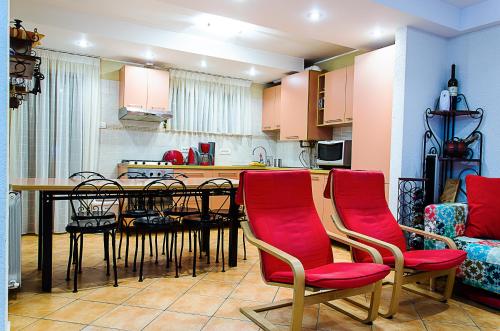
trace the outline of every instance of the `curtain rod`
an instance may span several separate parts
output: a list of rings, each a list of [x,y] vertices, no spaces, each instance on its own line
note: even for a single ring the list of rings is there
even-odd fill
[[[100,59],[100,57],[86,54],[77,53],[66,51],[57,50],[43,47],[37,47],[37,49],[38,49],[55,52],[72,55],[82,56],[91,58]],[[35,50],[36,52],[36,49]]]

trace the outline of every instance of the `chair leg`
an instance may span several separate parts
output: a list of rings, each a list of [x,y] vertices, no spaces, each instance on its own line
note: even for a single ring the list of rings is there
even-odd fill
[[[173,258],[172,256],[174,252],[174,232],[172,232],[172,238],[170,243],[169,260],[171,262],[173,262]]]
[[[302,284],[298,284],[294,285],[293,293],[292,316],[290,328],[291,331],[298,331],[302,330],[302,325],[304,306],[304,294],[305,296],[304,281]]]
[[[78,267],[78,272],[80,273],[82,272],[82,268],[83,252],[83,233],[81,233],[80,236],[80,244],[79,251],[80,249],[78,263],[77,265]]]
[[[130,230],[128,227],[125,231],[126,235],[125,254],[125,268],[128,268],[128,262],[129,246]]]
[[[70,240],[69,251],[69,255],[67,269],[66,277],[66,281],[69,281],[70,279],[70,271],[72,263],[73,255],[73,235],[74,234],[70,233]]]
[[[117,287],[118,285],[117,264],[116,266],[116,254],[115,250],[116,242],[116,231],[112,231],[112,235],[111,233],[112,239],[112,252],[113,264],[114,282],[114,287]]]
[[[443,293],[443,301],[445,302],[451,297],[454,285],[456,275],[456,271],[455,268],[451,268],[447,276],[447,279],[444,292]]]
[[[155,233],[155,264],[158,264],[158,246],[157,233]]]
[[[105,247],[105,251],[106,269],[106,275],[109,276],[110,274],[110,269],[109,250],[109,232],[106,232],[102,235],[104,235]]]
[[[143,269],[145,250],[145,233],[143,233],[142,235],[142,239],[141,248],[142,246],[141,255],[140,267],[139,276],[139,282],[142,282],[143,280]]]
[[[150,232],[149,235],[149,243],[150,253],[150,257],[153,257],[153,251],[152,240],[152,236]]]
[[[192,241],[191,234],[191,230],[189,227],[188,231],[189,241],[189,252],[192,252]]]
[[[193,264],[193,269],[192,276],[195,277],[196,277],[196,269],[197,251],[197,230],[194,230],[193,233],[194,239],[193,237],[194,247]],[[201,251],[201,246],[200,249]]]
[[[247,260],[247,256],[246,247],[245,237],[243,233],[242,234],[243,249],[244,251],[244,258],[242,259]]]
[[[169,235],[168,231],[165,232],[166,242],[166,269],[168,269],[170,268],[169,249]]]
[[[165,243],[166,237],[167,236],[164,236],[163,240],[162,249],[162,253],[160,254],[165,255],[165,249],[166,241]]]
[[[199,252],[199,258],[201,261],[202,257],[203,248],[202,243],[202,235],[203,231],[200,227],[200,229],[196,231],[198,231],[198,243],[197,241]]]
[[[224,228],[222,223],[221,226],[221,247],[222,265],[222,272],[225,272],[225,264],[224,247]]]
[[[216,254],[216,258],[215,263],[219,263],[219,257],[220,243],[221,229],[219,225],[217,228],[218,233],[217,234]]]
[[[182,257],[184,245],[184,230],[182,227],[181,232],[181,244],[179,257],[178,266],[179,269],[182,268],[182,264],[181,266],[182,261]]]
[[[174,238],[175,242],[174,247],[174,254],[175,272],[175,278],[178,278],[179,276],[179,269],[177,257],[177,232],[174,228]]]
[[[120,236],[118,248],[118,255],[117,259],[121,259],[121,251],[123,235],[123,220],[120,220],[119,222],[119,226]]]
[[[78,273],[78,267],[79,263],[78,258],[78,237],[75,233],[74,244],[74,251],[73,249],[74,258],[76,261],[74,271],[74,287],[73,292],[76,293],[77,291]]]
[[[133,272],[136,272],[137,270],[136,266],[138,250],[138,237],[139,235],[137,229],[136,231],[136,235],[135,248],[134,259],[133,268]]]

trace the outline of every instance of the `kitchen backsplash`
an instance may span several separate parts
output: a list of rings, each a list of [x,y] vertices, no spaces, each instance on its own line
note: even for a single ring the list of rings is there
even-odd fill
[[[165,151],[172,149],[180,149],[197,145],[201,141],[216,141],[216,165],[244,165],[253,160],[258,159],[258,155],[252,156],[253,148],[260,145],[265,147],[269,155],[275,158],[281,158],[283,166],[300,167],[299,154],[302,150],[297,142],[279,142],[275,136],[269,136],[261,132],[262,96],[263,86],[258,84],[252,85],[252,136],[235,136],[180,132],[176,132],[164,129],[161,124],[156,123],[129,121],[122,121],[118,120],[119,96],[119,81],[101,79],[101,103],[102,107],[100,137],[99,167],[98,171],[106,176],[116,176],[116,165],[124,159],[138,159],[159,160]],[[334,128],[333,139],[350,139],[352,131],[351,127]],[[231,154],[221,155],[221,149],[229,150]]]

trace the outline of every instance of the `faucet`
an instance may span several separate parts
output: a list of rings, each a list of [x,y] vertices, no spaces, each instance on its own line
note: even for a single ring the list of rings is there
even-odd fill
[[[255,147],[252,152],[252,156],[256,155],[255,154],[255,151],[260,148],[261,149],[264,151],[264,159],[261,152],[259,155],[259,162],[262,163],[266,164],[267,160],[267,151],[264,147],[259,145],[260,146]]]

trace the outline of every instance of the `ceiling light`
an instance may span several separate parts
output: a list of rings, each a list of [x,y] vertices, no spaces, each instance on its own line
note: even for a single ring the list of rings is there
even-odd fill
[[[379,38],[382,36],[382,29],[381,31],[380,27],[376,27],[373,31],[372,33],[373,37],[378,39]]]
[[[307,15],[307,17],[310,21],[315,22],[319,21],[322,17],[322,13],[318,10],[316,9],[312,9]]]
[[[204,68],[207,67],[207,62],[205,60],[201,60],[200,65],[200,66]]]
[[[145,54],[145,58],[148,60],[153,60],[155,56],[151,51],[147,51]]]
[[[251,76],[255,76],[257,73],[254,67],[251,67],[248,72],[249,75]]]
[[[76,42],[76,43],[79,47],[84,48],[90,47],[91,45],[86,39],[82,39]]]

